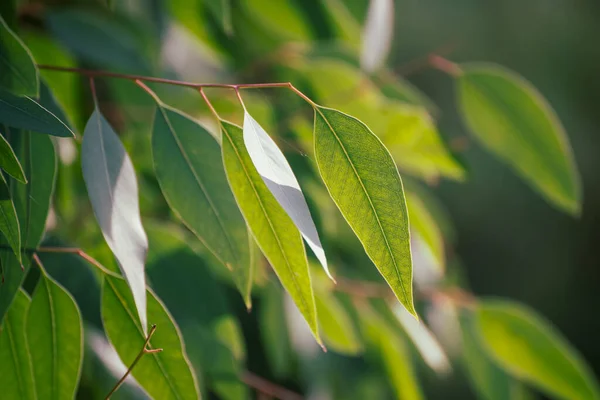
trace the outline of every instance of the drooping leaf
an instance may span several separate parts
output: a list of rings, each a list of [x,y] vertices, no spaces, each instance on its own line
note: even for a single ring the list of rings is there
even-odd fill
[[[0,90],[0,123],[13,127],[51,135],[61,137],[72,137],[75,135],[68,126],[56,116],[31,97],[20,97],[5,91]]]
[[[27,340],[31,356],[36,393],[38,399],[58,400],[74,398],[80,375],[83,355],[83,329],[79,310],[71,295],[43,271],[33,296],[26,321]]]
[[[364,247],[366,252],[392,289],[397,297],[410,313],[417,316],[413,304],[412,285],[412,269],[408,215],[401,179],[390,154],[378,138],[359,120],[335,110],[318,106],[315,110],[315,155],[320,174],[332,198]]]
[[[0,167],[10,175],[22,183],[28,183],[24,173],[23,169],[12,148],[8,142],[3,135],[0,135]]]
[[[426,364],[435,371],[440,374],[444,374],[449,372],[451,368],[448,358],[444,350],[436,338],[423,322],[415,320],[403,307],[394,307],[394,313],[400,324],[419,352]]]
[[[484,346],[498,364],[512,375],[534,385],[549,394],[568,399],[600,399],[598,384],[586,363],[572,346],[546,321],[531,310],[515,303],[497,300],[483,302],[476,311],[475,323]]]
[[[26,315],[31,301],[27,295],[23,290],[19,290],[3,321],[0,330],[0,384],[2,388],[2,396],[6,398],[29,400],[36,400],[30,354],[26,339],[25,326]]]
[[[255,239],[261,250],[273,268],[285,288],[289,293],[310,327],[317,341],[320,341],[317,325],[316,309],[306,255],[301,236],[293,222],[271,193],[254,166],[244,144],[242,128],[222,120],[222,148],[223,160],[228,180],[238,204]]]
[[[218,259],[233,273],[234,281],[249,308],[252,280],[252,264],[247,227],[228,185],[221,159],[219,143],[203,127],[189,117],[167,106],[159,104],[155,119],[152,137],[152,149],[155,171],[162,191],[170,207],[186,225]]]
[[[85,128],[81,153],[83,176],[94,213],[107,243],[119,262],[120,268],[132,291],[143,331],[147,331],[146,304],[146,297],[144,265],[148,247],[148,241],[140,219],[137,182],[133,165],[117,135],[97,108],[91,116]]]
[[[17,95],[38,96],[39,82],[38,71],[31,54],[21,40],[9,27],[1,15],[0,17],[0,64],[3,72],[0,75],[0,87]]]
[[[327,348],[342,354],[351,356],[359,354],[362,350],[362,345],[359,339],[352,321],[343,306],[334,295],[326,291],[316,291],[315,296],[319,319],[319,326],[325,343]]]
[[[173,399],[177,400],[192,399],[199,399],[198,390],[178,327],[162,303],[152,292],[148,290],[148,314],[150,322],[158,327],[150,342],[150,348],[162,348],[164,352],[144,354],[133,370],[132,374],[149,395],[157,399]],[[140,352],[146,339],[145,333],[136,316],[136,305],[126,282],[119,278],[105,275],[102,292],[102,316],[105,330],[110,341],[117,351],[124,364],[129,366]]]
[[[21,253],[21,237],[19,223],[15,208],[11,196],[9,187],[3,175],[0,172],[0,230],[8,242],[20,264],[22,262]]]
[[[19,219],[21,238],[21,248],[36,248],[43,235],[48,214],[56,176],[56,159],[54,147],[51,139],[47,135],[25,132],[21,132],[9,129],[7,137],[24,169],[28,184],[24,185],[9,179],[13,202]],[[10,251],[0,251],[2,263],[4,283],[0,285],[0,319],[4,316],[25,277],[29,267],[31,254],[24,255],[22,262],[23,268],[14,254]],[[0,238],[6,246],[4,239]]]
[[[329,270],[325,254],[307,204],[298,181],[284,155],[273,140],[252,116],[246,110],[244,117],[243,137],[246,149],[257,171],[267,187],[295,224],[303,237],[318,259],[328,276],[333,279]]]
[[[391,48],[394,30],[394,4],[393,0],[370,0],[369,7],[363,33],[362,47],[361,52],[361,65],[364,70],[368,72],[372,72],[379,68],[385,61]]]
[[[580,213],[582,197],[580,180],[566,133],[553,109],[533,86],[521,77],[498,66],[473,64],[461,66],[463,72],[458,78],[459,99],[463,118],[474,135],[483,145],[511,167],[549,201],[560,208],[572,214]]]
[[[371,308],[363,304],[359,309],[361,320],[361,326],[364,330],[364,334],[369,345],[374,351],[377,362],[382,364],[387,374],[388,381],[393,388],[397,399],[401,400],[406,399],[419,400],[424,398],[413,370],[409,355],[408,350],[400,337],[387,325],[386,321]]]
[[[443,272],[445,268],[445,253],[443,237],[441,232],[437,225],[435,220],[420,197],[414,192],[410,192],[406,195],[410,222],[411,234],[421,239],[425,244],[431,257],[431,263],[438,272]]]

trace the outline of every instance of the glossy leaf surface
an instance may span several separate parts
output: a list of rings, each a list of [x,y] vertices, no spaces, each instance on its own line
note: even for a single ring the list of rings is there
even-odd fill
[[[20,39],[9,27],[3,18],[0,15],[0,64],[2,72],[0,75],[0,87],[17,95],[37,96],[39,88],[38,72],[31,54]]]
[[[27,178],[26,180],[25,174],[21,165],[11,146],[10,145],[3,135],[0,135],[0,167],[6,172],[14,178],[23,183],[27,183]],[[8,131],[8,128],[5,129]]]

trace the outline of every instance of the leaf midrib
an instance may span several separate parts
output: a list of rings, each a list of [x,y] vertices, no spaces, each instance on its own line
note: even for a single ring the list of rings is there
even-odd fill
[[[51,120],[52,122],[45,120],[31,113],[26,109],[18,107],[8,102],[1,98],[0,99],[0,103],[3,103],[9,107],[25,114],[31,118],[37,121],[45,124],[49,124],[53,122],[57,122],[61,125],[71,133],[72,133],[70,129],[59,119],[54,114],[37,102],[32,99],[28,96],[24,96],[23,98],[28,100],[49,114],[54,120]]]
[[[393,265],[401,287],[404,298],[404,301],[409,302],[402,277],[399,270],[395,256],[392,251],[378,214],[368,193],[345,147],[328,120],[318,107],[314,110],[319,113],[336,139],[348,161],[351,166],[353,171],[363,190],[364,195],[368,200],[371,208],[374,214],[383,237],[388,251],[392,259]]]
[[[17,379],[18,392],[24,397],[25,391],[22,389],[24,385],[23,380],[21,373],[20,363],[17,356],[17,351],[15,342],[12,331],[12,323],[10,322],[10,318],[8,314],[4,321],[5,329],[10,345],[12,358],[13,359],[14,369]]]

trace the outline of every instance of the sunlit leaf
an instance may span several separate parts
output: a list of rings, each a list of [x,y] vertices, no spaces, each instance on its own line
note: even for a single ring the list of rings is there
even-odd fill
[[[363,33],[362,47],[361,52],[361,66],[365,71],[372,72],[379,68],[385,62],[391,47],[394,30],[394,4],[393,0],[370,0],[369,7]]]
[[[19,223],[15,208],[11,196],[9,187],[3,175],[0,172],[0,230],[8,242],[20,264],[21,260],[21,237]]]
[[[145,354],[131,373],[152,398],[181,400],[188,399],[199,399],[197,384],[192,373],[190,364],[188,360],[179,329],[162,303],[152,292],[148,290],[148,316],[152,324],[156,324],[157,329],[150,343],[151,348],[163,348],[164,352]],[[134,316],[136,312],[136,307],[126,282],[119,278],[105,275],[102,292],[102,314],[103,322],[108,338],[115,348],[124,364],[129,366],[140,352],[145,341],[145,334],[138,320]]]
[[[223,160],[228,180],[238,204],[257,243],[309,325],[314,336],[320,342],[317,325],[316,309],[306,255],[301,236],[293,222],[268,189],[253,164],[244,144],[242,128],[222,120],[222,146]]]
[[[20,97],[5,91],[0,91],[0,123],[13,127],[61,137],[72,137],[75,135],[68,126],[56,116],[37,101],[29,97]]]
[[[328,276],[333,279],[327,265],[326,257],[302,190],[290,166],[282,152],[267,133],[249,113],[245,111],[243,133],[245,146],[254,166],[267,187],[281,206],[290,217],[309,246],[313,251]]]
[[[272,4],[269,0],[241,0],[240,6],[248,15],[255,19],[256,23],[276,40],[295,40],[300,41],[309,39],[311,35],[310,28],[306,23],[300,11],[299,4],[291,0],[279,0],[276,8]]]
[[[27,340],[31,356],[36,393],[38,399],[58,400],[74,398],[80,375],[83,355],[83,331],[80,313],[78,307],[70,294],[43,271],[32,298],[27,317],[26,324]]]
[[[520,305],[506,301],[488,301],[482,303],[476,311],[476,325],[485,347],[500,366],[516,377],[532,384],[549,394],[568,399],[600,399],[598,384],[585,362],[577,352],[549,323],[532,311]]]
[[[163,193],[170,207],[186,225],[219,260],[232,272],[236,284],[242,295],[249,308],[252,280],[252,264],[247,227],[228,185],[221,158],[219,143],[203,127],[189,117],[167,106],[159,105],[155,119],[152,140],[152,152],[157,177]]]
[[[343,306],[334,295],[326,291],[316,291],[315,296],[319,320],[319,326],[325,343],[328,349],[330,349],[341,354],[353,356],[359,354],[362,350],[362,345],[359,339],[352,321]]]
[[[144,265],[148,247],[148,241],[141,222],[138,201],[138,188],[134,169],[130,159],[118,137],[97,108],[91,116],[85,128],[81,153],[83,176],[94,213],[107,243],[118,260],[122,272],[131,288],[143,331],[147,330],[145,280]]]
[[[56,176],[56,158],[53,143],[47,135],[24,132],[9,129],[6,135],[24,169],[28,184],[22,184],[10,179],[9,184],[13,201],[19,220],[21,236],[21,246],[25,248],[36,248],[43,235],[48,214]],[[30,262],[30,253],[23,257],[23,268],[14,254],[10,251],[1,251],[0,255],[4,281],[0,286],[0,318],[3,317],[22,283],[28,270]],[[6,244],[3,238],[1,243]]]
[[[23,183],[28,183],[24,173],[23,169],[12,148],[8,142],[3,135],[0,135],[0,167],[14,178]]]
[[[363,245],[366,252],[390,286],[400,301],[412,315],[417,315],[413,304],[412,285],[412,267],[407,209],[401,180],[391,155],[378,138],[359,120],[335,110],[317,106],[315,110],[315,155],[320,174],[334,201]]]
[[[463,72],[458,78],[458,88],[463,118],[472,132],[485,147],[509,165],[548,200],[555,205],[572,214],[580,213],[582,197],[580,180],[566,133],[553,109],[531,84],[516,74],[497,66],[475,64],[461,67]]]
[[[29,349],[26,340],[25,325],[26,315],[31,301],[27,295],[23,290],[19,290],[3,321],[0,330],[0,384],[2,388],[2,397],[13,399],[35,400],[35,389],[33,379],[33,374]]]
[[[0,63],[3,72],[0,75],[0,87],[17,95],[38,96],[39,82],[38,71],[31,54],[20,39],[9,27],[3,18],[0,15]]]
[[[341,38],[344,42],[354,50],[357,50],[360,45],[361,29],[360,25],[350,12],[345,4],[343,0],[324,0],[333,25],[337,33],[337,37]]]
[[[408,192],[406,196],[412,237],[418,236],[424,242],[432,257],[432,263],[434,268],[441,272],[445,270],[445,254],[444,243],[441,231],[438,227],[434,218],[429,211],[424,203],[415,192]]]

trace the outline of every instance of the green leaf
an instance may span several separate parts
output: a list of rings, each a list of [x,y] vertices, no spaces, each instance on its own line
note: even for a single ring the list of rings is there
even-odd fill
[[[250,114],[245,110],[243,133],[246,149],[257,171],[277,201],[290,217],[317,258],[329,278],[333,280],[327,264],[327,260],[314,223],[300,185],[284,155],[275,142]]]
[[[22,262],[21,253],[21,237],[18,218],[16,212],[11,196],[9,187],[3,175],[0,172],[0,231],[7,240],[20,264]]]
[[[238,204],[255,239],[261,250],[273,268],[285,288],[289,293],[307,322],[313,334],[320,344],[320,340],[317,325],[317,316],[315,303],[306,255],[301,236],[293,222],[271,193],[254,166],[244,144],[243,133],[241,128],[225,121],[221,121],[223,137],[222,144],[223,161],[228,180]]]
[[[426,247],[431,258],[426,260],[427,264],[432,264],[438,273],[443,273],[445,269],[445,257],[444,240],[441,232],[437,225],[435,220],[427,208],[425,202],[414,192],[407,192],[406,196],[411,230],[411,235],[413,236],[413,240],[417,239],[422,240]]]
[[[84,131],[81,154],[83,176],[94,213],[107,243],[119,262],[119,266],[129,285],[134,297],[142,328],[145,333],[147,328],[146,307],[146,289],[144,265],[148,247],[148,241],[141,222],[138,200],[138,187],[133,165],[126,151],[115,132],[96,107],[89,120]]]
[[[3,135],[0,135],[0,167],[14,178],[23,183],[28,183],[24,173],[23,169],[12,148],[8,142]]]
[[[152,151],[156,175],[162,191],[170,207],[175,213],[212,253],[216,258],[232,272],[236,285],[242,294],[247,307],[251,306],[252,260],[247,227],[228,185],[220,154],[220,146],[207,130],[189,117],[167,106],[159,104],[155,119],[152,137]]]
[[[511,301],[484,301],[476,310],[476,324],[483,343],[498,365],[516,377],[532,384],[549,394],[566,399],[600,399],[598,385],[589,368],[575,349],[546,321],[531,310]]]
[[[319,319],[319,325],[324,341],[328,348],[341,354],[352,356],[359,354],[362,350],[362,345],[359,340],[352,321],[342,304],[333,294],[326,291],[316,291],[315,296]]]
[[[71,295],[43,271],[33,296],[27,317],[26,325],[27,339],[31,356],[36,391],[38,399],[58,400],[74,398],[79,379],[83,356],[83,329],[79,310]]]
[[[487,149],[495,154],[510,166],[549,201],[560,208],[575,215],[580,213],[582,197],[580,180],[566,133],[553,109],[535,88],[528,82],[514,73],[494,65],[475,65],[462,66],[463,73],[458,77],[458,89],[463,119],[473,133]]]
[[[57,164],[54,146],[51,139],[46,135],[24,132],[20,132],[9,129],[7,137],[24,169],[25,175],[29,183],[24,185],[11,180],[9,184],[13,201],[19,220],[21,239],[21,246],[25,248],[37,248],[44,232],[55,181]],[[30,254],[23,258],[23,268],[13,253],[9,251],[0,251],[4,277],[4,282],[0,287],[0,319],[4,316],[25,277],[30,261]]]
[[[0,90],[0,122],[12,127],[38,132],[60,137],[74,137],[74,133],[67,125],[51,112],[35,100],[29,97],[20,97],[5,91]]]
[[[37,68],[30,52],[20,39],[9,27],[3,18],[0,15],[0,65],[3,72],[0,76],[0,88],[7,90],[17,95],[37,96],[39,88],[39,76]]]
[[[412,285],[412,269],[408,215],[401,179],[390,154],[378,138],[361,121],[335,110],[317,106],[315,110],[315,154],[319,171],[332,198],[364,247],[367,254],[393,290],[396,296],[412,315],[417,315],[413,304]]]
[[[140,360],[131,373],[152,398],[170,400],[199,399],[198,388],[191,370],[179,329],[164,306],[154,294],[148,290],[148,316],[150,321],[158,327],[150,342],[151,348],[162,348],[164,352],[145,354]],[[145,341],[145,333],[136,316],[136,305],[126,282],[119,278],[105,275],[102,292],[102,317],[105,330],[110,341],[114,346],[125,365],[130,366],[141,350]]]
[[[27,295],[23,290],[19,290],[3,321],[0,331],[0,385],[3,397],[13,399],[32,400],[36,400],[30,354],[26,340],[25,325],[26,315],[31,301]]]

